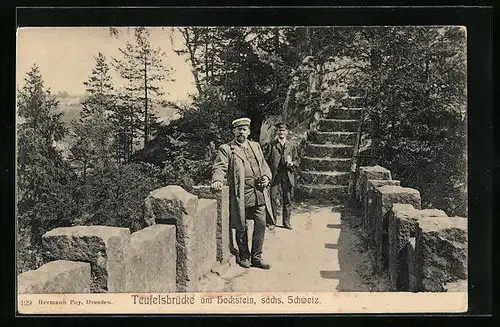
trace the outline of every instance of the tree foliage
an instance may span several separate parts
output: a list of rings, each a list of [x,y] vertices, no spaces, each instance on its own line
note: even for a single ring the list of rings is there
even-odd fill
[[[72,162],[78,164],[81,168],[83,179],[86,180],[87,169],[94,169],[106,165],[113,160],[115,160],[118,154],[115,129],[110,118],[116,110],[116,104],[114,90],[107,62],[105,56],[100,53],[95,57],[96,64],[89,78],[84,84],[86,86],[87,96],[82,102],[82,107],[79,120],[73,123],[74,143],[70,149]]]
[[[119,48],[122,55],[122,59],[114,58],[113,62],[116,69],[121,77],[127,80],[127,84],[120,97],[122,110],[117,111],[117,119],[119,122],[119,126],[127,126],[121,133],[123,142],[127,144],[133,142],[134,138],[142,136],[145,147],[149,141],[152,131],[151,129],[156,127],[155,123],[157,119],[154,107],[163,104],[157,98],[165,93],[159,85],[160,82],[169,77],[171,69],[163,65],[162,58],[165,54],[159,47],[154,47],[149,40],[150,36],[149,30],[144,27],[139,27],[134,29],[135,43],[126,42],[125,48]]]
[[[55,146],[55,142],[61,140],[66,130],[61,121],[61,114],[57,112],[57,103],[48,91],[43,87],[43,80],[38,68],[35,64],[26,77],[24,87],[18,91],[18,107],[19,121],[17,139],[17,218],[18,236],[21,241],[19,245],[19,261],[18,271],[22,271],[33,265],[40,264],[40,259],[36,256],[26,256],[26,252],[39,252],[42,234],[55,227],[69,225],[73,216],[78,215],[79,209],[72,198],[75,188],[76,177]]]
[[[380,161],[394,172],[396,178],[402,179],[402,184],[421,189],[424,206],[443,208],[450,214],[466,215],[465,191],[466,177],[466,80],[465,31],[458,27],[413,27],[409,28],[383,27],[363,30],[366,46],[364,54],[371,54],[370,63],[365,70],[365,74],[358,81],[358,86],[366,92],[367,100],[366,105],[369,110],[364,130],[374,141],[373,152]]]

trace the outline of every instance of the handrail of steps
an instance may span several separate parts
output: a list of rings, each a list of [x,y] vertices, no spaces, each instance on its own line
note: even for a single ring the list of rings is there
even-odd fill
[[[349,200],[354,198],[355,186],[353,182],[356,180],[356,174],[358,173],[359,159],[364,158],[375,158],[374,156],[368,155],[360,155],[359,152],[363,130],[363,122],[365,118],[366,108],[366,102],[367,92],[364,93],[361,109],[361,113],[357,130],[356,140],[353,151],[352,161],[350,169],[350,179],[348,189]]]

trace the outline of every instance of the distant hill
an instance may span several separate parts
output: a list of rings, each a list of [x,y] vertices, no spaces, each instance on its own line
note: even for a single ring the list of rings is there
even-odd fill
[[[81,102],[85,97],[85,95],[69,95],[66,93],[56,93],[56,98],[59,103],[58,107],[59,111],[63,113],[63,121],[68,128],[71,128],[71,122],[79,119],[80,112],[82,107]]]
[[[86,95],[82,94],[78,95],[71,95],[64,92],[58,92],[55,96],[59,104],[58,108],[63,114],[63,121],[67,127],[71,128],[71,121],[78,120],[82,108],[81,101],[85,99]],[[159,118],[159,121],[164,124],[169,122],[170,120],[178,118],[178,115],[175,109],[171,107],[165,107],[163,108],[155,108]]]
[[[64,139],[57,143],[57,148],[62,150],[64,156],[69,155],[69,147],[73,144],[72,131],[72,122],[76,121],[80,118],[80,114],[82,107],[81,102],[85,99],[86,95],[84,94],[69,94],[66,92],[59,92],[54,96],[59,103],[58,107],[59,111],[63,113],[62,119],[64,124],[69,130],[69,132]],[[155,109],[158,115],[160,124],[167,125],[172,120],[178,118],[178,115],[175,109],[170,107],[166,107],[164,108],[157,108]]]

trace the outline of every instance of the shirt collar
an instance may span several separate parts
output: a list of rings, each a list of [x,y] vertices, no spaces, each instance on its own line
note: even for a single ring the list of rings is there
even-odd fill
[[[283,146],[285,145],[286,141],[286,139],[280,140],[279,138],[277,139],[279,143]]]
[[[248,143],[248,140],[244,140],[246,141],[243,143],[238,142],[238,140],[235,140],[236,144],[240,147],[246,147]]]

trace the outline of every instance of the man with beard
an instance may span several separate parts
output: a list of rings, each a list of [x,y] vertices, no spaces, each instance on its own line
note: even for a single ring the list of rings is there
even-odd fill
[[[272,176],[268,165],[264,159],[261,147],[258,143],[247,139],[250,134],[250,126],[251,120],[247,118],[239,118],[232,122],[235,138],[230,142],[220,146],[213,166],[212,185],[212,190],[220,190],[227,177],[230,192],[230,227],[236,229],[236,241],[239,252],[239,265],[246,268],[251,266],[270,270],[270,265],[262,260],[262,250],[267,221],[265,220],[268,214],[274,222],[268,186]],[[248,231],[246,219],[254,219],[254,224],[251,253],[248,248]]]

